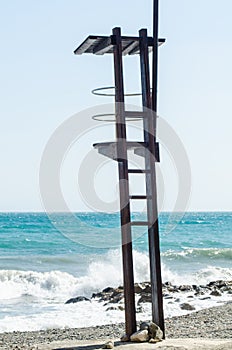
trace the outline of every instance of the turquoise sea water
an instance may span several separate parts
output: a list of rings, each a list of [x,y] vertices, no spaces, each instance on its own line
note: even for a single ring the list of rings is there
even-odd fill
[[[69,214],[53,214],[49,217],[44,213],[0,213],[0,331],[22,329],[39,329],[49,327],[77,326],[76,319],[70,321],[71,308],[63,310],[63,304],[70,297],[80,295],[90,296],[92,292],[96,291],[110,285],[115,286],[121,283],[121,258],[119,216],[115,214],[91,213],[78,213],[73,216]],[[202,213],[187,213],[183,216],[179,214],[163,213],[159,216],[160,230],[160,239],[163,281],[170,281],[177,284],[185,283],[200,284],[219,279],[232,280],[232,213]],[[148,263],[148,244],[147,235],[144,229],[135,229],[133,234],[135,281],[149,280]],[[119,314],[110,316],[114,322],[121,320]],[[86,319],[91,320],[85,307]],[[138,219],[139,214],[133,214],[134,218]],[[99,309],[94,310],[99,313]],[[107,322],[102,319],[102,323]]]

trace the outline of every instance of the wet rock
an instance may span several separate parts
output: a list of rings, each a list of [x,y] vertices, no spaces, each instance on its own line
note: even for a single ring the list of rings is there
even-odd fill
[[[142,292],[148,294],[152,292],[151,287],[151,285],[147,285],[143,290]]]
[[[200,300],[204,300],[211,299],[211,297],[210,296],[206,296],[201,298],[200,299]]]
[[[83,301],[89,301],[91,300],[83,296],[79,296],[75,298],[72,298],[66,301],[65,304],[75,303]]]
[[[115,293],[112,295],[111,294],[109,299],[111,304],[112,303],[117,303],[123,299],[124,298],[124,294],[122,293]]]
[[[215,289],[216,290],[213,290],[210,294],[210,295],[215,296],[221,296],[222,295],[219,291]]]
[[[114,306],[110,306],[112,307],[109,307],[105,310],[108,311],[113,311],[118,310],[118,307]]]
[[[163,297],[166,299],[173,299],[173,296],[171,296],[168,294]]]
[[[198,296],[206,294],[202,291],[200,291],[193,294],[196,296]]]
[[[178,292],[176,293],[180,292],[179,288],[176,286],[170,286],[167,288],[168,292],[173,292],[171,293]]]
[[[213,281],[207,284],[208,287],[216,287],[220,289],[221,288],[227,286],[230,282],[225,281],[221,280],[216,280],[218,281]]]
[[[232,292],[232,287],[228,285],[226,286],[225,286],[221,288],[220,289],[221,292]]]
[[[136,308],[136,313],[143,313],[144,311],[143,307],[141,305]]]
[[[151,294],[142,294],[139,300],[138,299],[138,304],[149,302],[151,303],[152,299],[151,298]]]
[[[92,298],[98,298],[102,297],[102,292],[97,292],[99,293],[93,293],[91,297]]]
[[[143,284],[139,283],[136,283],[134,286],[134,292],[137,294],[141,294],[139,293],[143,292],[144,288],[145,288]]]
[[[103,288],[102,293],[110,293],[114,292],[114,288],[110,287],[108,287],[104,289]]]
[[[140,330],[136,332],[130,336],[130,340],[133,342],[147,342],[149,339],[148,330]]]
[[[181,285],[179,288],[180,291],[192,291],[192,286],[188,285]]]
[[[182,303],[180,306],[180,307],[182,310],[186,310],[190,311],[195,310],[195,307],[187,303]]]

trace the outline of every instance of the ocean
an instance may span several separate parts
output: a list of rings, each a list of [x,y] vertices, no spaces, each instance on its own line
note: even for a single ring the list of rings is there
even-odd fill
[[[120,322],[124,322],[124,312],[119,310],[106,310],[104,303],[100,303],[96,300],[79,302],[75,304],[64,304],[69,298],[80,296],[91,297],[93,292],[97,292],[109,286],[116,287],[122,284],[122,273],[120,239],[119,215],[99,213],[54,214],[48,215],[43,213],[0,213],[0,332],[37,330],[50,328],[81,327]],[[232,280],[232,213],[226,212],[188,212],[184,214],[163,213],[159,215],[162,270],[162,282],[168,281],[176,285],[187,284],[204,284],[217,280]],[[147,235],[143,228],[136,228],[133,232],[134,266],[135,282],[149,281],[148,260],[148,244]],[[232,294],[225,294],[221,297],[200,298],[196,297],[191,301],[196,310],[226,302],[232,299]],[[164,311],[165,317],[180,315],[186,312],[180,308],[178,303],[170,302],[167,298],[164,302]],[[150,305],[144,305],[143,313],[138,314],[138,320],[151,318]],[[135,220],[143,214],[133,213]]]

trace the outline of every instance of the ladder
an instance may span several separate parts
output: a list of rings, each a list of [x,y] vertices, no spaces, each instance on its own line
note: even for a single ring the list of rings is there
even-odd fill
[[[156,93],[153,86],[151,97],[149,62],[149,51],[154,50],[166,40],[162,39],[155,40],[155,38],[149,37],[146,29],[140,29],[138,37],[121,36],[121,28],[113,28],[112,35],[108,37],[102,36],[90,36],[73,52],[77,54],[90,53],[100,55],[108,53],[113,54],[114,62],[115,97],[115,119],[116,141],[112,142],[97,143],[93,145],[99,153],[112,159],[118,162],[118,166],[120,201],[120,209],[123,265],[123,280],[124,286],[126,333],[129,336],[136,331],[136,313],[134,287],[133,256],[132,247],[132,230],[133,226],[145,226],[148,232],[149,248],[150,273],[152,293],[152,320],[164,331],[162,288],[160,256],[159,231],[157,203],[156,172],[155,164],[159,159],[159,146],[156,140],[156,110],[154,110],[153,98]],[[140,62],[142,99],[143,111],[127,111],[125,108],[125,99],[123,73],[123,55],[130,55],[139,54]],[[127,140],[126,129],[126,122],[131,118],[142,118],[143,122],[143,142],[132,142]],[[129,190],[129,174],[135,174],[139,176],[144,175],[146,180],[146,195],[130,195]],[[147,221],[133,221],[131,217],[131,201],[142,200],[146,201],[147,207]],[[128,167],[128,150],[133,150],[135,154],[144,157],[145,161],[145,165],[144,169],[134,169]],[[153,80],[158,78],[153,76]]]

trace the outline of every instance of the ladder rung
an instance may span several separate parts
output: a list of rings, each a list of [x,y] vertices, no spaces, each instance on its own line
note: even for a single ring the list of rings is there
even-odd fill
[[[151,196],[141,195],[130,195],[130,197],[129,195],[130,199],[146,199],[150,197]]]
[[[132,221],[131,224],[133,226],[145,226],[149,225],[149,222],[145,221]]]
[[[139,169],[128,169],[128,173],[132,173],[136,174],[139,173],[137,174],[144,173],[149,173],[150,171],[151,170]]]

